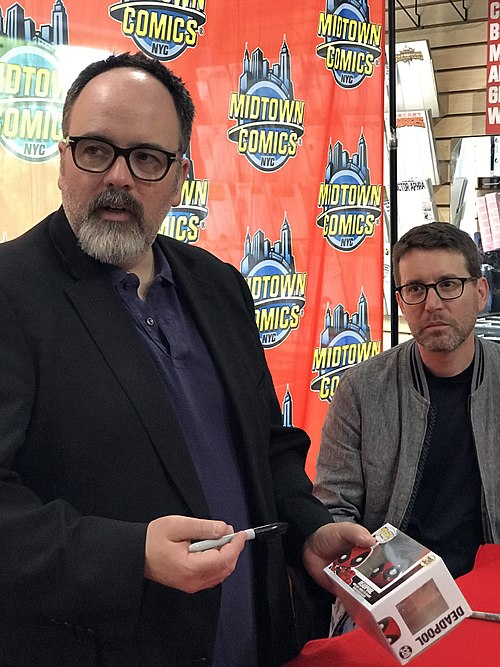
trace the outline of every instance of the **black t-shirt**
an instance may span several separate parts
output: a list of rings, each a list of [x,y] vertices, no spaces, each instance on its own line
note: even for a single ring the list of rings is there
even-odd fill
[[[465,371],[454,377],[437,377],[425,368],[431,401],[431,411],[430,420],[434,420],[432,435],[415,501],[406,532],[412,537],[441,556],[453,576],[457,577],[471,570],[477,548],[484,540],[481,516],[481,489],[480,476],[470,419],[469,399],[473,367],[473,363]]]

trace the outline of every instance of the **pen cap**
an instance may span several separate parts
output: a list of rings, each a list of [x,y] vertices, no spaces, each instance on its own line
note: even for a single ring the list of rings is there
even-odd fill
[[[254,528],[255,535],[255,539],[261,540],[262,539],[271,539],[279,536],[284,534],[288,529],[288,523],[284,522],[276,522],[274,523],[268,524]]]

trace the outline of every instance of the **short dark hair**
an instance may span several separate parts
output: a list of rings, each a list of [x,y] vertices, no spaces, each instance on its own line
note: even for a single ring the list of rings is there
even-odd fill
[[[479,251],[469,234],[450,223],[432,222],[411,228],[394,245],[392,256],[392,265],[396,285],[400,285],[400,277],[399,264],[402,257],[414,249],[431,250],[442,249],[462,255],[466,262],[468,273],[473,277],[481,277],[481,265]]]
[[[68,90],[63,107],[62,120],[62,128],[64,136],[68,135],[71,113],[75,102],[86,85],[97,76],[107,71],[117,68],[129,68],[140,69],[150,74],[163,84],[171,95],[178,115],[180,126],[180,144],[179,148],[182,152],[186,152],[190,140],[195,110],[191,97],[182,80],[157,60],[149,57],[142,53],[133,54],[127,53],[112,55],[105,59],[92,63],[82,70]]]

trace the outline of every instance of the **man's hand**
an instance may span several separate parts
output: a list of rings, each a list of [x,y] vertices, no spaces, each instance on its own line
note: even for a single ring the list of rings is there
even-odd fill
[[[187,593],[192,593],[218,585],[232,573],[247,538],[244,532],[238,534],[227,544],[218,549],[212,549],[198,553],[189,553],[188,548],[192,541],[204,539],[217,539],[233,531],[231,526],[222,521],[214,521],[173,515],[158,518],[148,525],[146,536],[144,576],[165,586],[178,589]]]
[[[305,568],[313,579],[325,589],[332,591],[331,581],[323,569],[343,553],[349,550],[354,546],[368,547],[375,544],[376,540],[365,527],[349,522],[338,522],[324,525],[309,536],[304,546],[302,557]]]

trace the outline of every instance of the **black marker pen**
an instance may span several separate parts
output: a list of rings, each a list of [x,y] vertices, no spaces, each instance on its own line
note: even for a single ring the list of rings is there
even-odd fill
[[[288,530],[288,524],[284,522],[277,522],[254,528],[250,528],[240,532],[245,532],[248,540],[259,539],[264,539],[283,534]],[[201,552],[210,549],[220,547],[230,542],[237,533],[232,533],[215,540],[206,540],[195,542],[189,546],[189,552]]]

